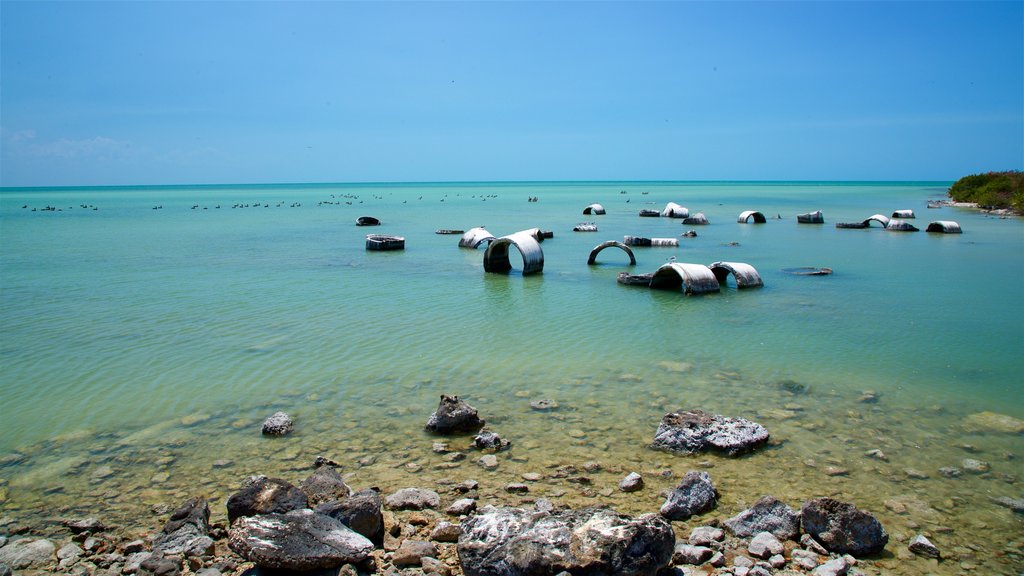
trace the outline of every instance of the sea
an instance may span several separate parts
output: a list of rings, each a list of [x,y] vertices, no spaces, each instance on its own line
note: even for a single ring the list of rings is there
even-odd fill
[[[929,208],[929,202],[944,199],[950,182],[474,182],[175,186],[0,189],[0,531],[60,532],[60,520],[93,515],[141,536],[163,525],[167,511],[193,495],[210,499],[214,522],[226,522],[225,501],[249,475],[263,474],[300,482],[320,455],[336,462],[354,488],[432,487],[451,500],[451,483],[477,479],[481,504],[526,505],[540,497],[567,506],[609,506],[625,513],[657,512],[664,495],[688,470],[707,470],[722,497],[714,512],[675,524],[678,531],[734,515],[767,494],[794,506],[823,495],[851,502],[879,518],[891,537],[886,553],[858,564],[868,574],[1019,574],[1024,568],[1024,517],[1005,504],[1024,495],[1024,220],[955,207]],[[648,447],[663,415],[683,408],[755,420],[771,432],[770,446],[745,456],[671,454]],[[721,261],[747,263],[759,272],[763,287],[738,289],[732,276],[718,293],[695,295],[618,283],[619,273],[645,274],[671,262],[709,265]],[[475,407],[490,429],[512,443],[495,469],[482,468],[470,434],[439,438],[423,429],[442,394],[457,395]],[[484,272],[485,247],[459,248],[460,235],[436,232],[481,227],[497,237],[535,228],[554,233],[542,242],[543,271],[524,275],[522,254],[512,247],[510,273]],[[834,226],[912,209],[918,233]],[[628,236],[678,239],[678,246],[632,248],[636,263],[614,246],[587,260],[596,245]],[[706,215],[709,225],[688,227],[678,218],[638,216],[641,210],[662,210],[670,201]],[[294,418],[294,432],[276,439],[261,435],[262,421],[279,410]],[[943,560],[916,557],[905,546],[923,533],[943,551]],[[367,251],[366,234],[404,236],[404,250]],[[616,485],[633,470],[644,475],[646,489],[626,495]],[[925,233],[930,221],[956,220],[963,234]],[[820,210],[825,224],[799,224],[795,215]],[[761,211],[767,223],[736,222],[745,210]],[[527,474],[528,494],[505,492]],[[792,274],[803,267],[832,269],[829,275]],[[356,226],[361,216],[377,217],[379,227]],[[606,208],[604,215],[582,214],[594,202]],[[596,232],[573,232],[579,223],[595,223]],[[542,399],[554,409],[532,408]]]

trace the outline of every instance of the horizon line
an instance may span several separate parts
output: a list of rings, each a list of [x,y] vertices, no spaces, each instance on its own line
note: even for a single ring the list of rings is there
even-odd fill
[[[838,180],[802,179],[710,179],[676,180],[672,179],[634,180],[490,180],[382,181],[257,182],[185,183],[159,184],[124,184],[52,185],[0,186],[0,192],[20,190],[65,190],[109,188],[207,188],[252,186],[257,187],[320,186],[372,186],[457,185],[517,185],[540,184],[569,185],[649,184],[785,184],[798,185],[821,184],[870,184],[887,183],[910,184],[937,184],[950,185],[957,180],[914,179],[910,180],[888,179],[875,180],[871,179]]]

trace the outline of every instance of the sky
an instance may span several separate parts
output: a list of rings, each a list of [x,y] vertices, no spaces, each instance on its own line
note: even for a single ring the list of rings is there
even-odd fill
[[[290,2],[200,1],[64,2],[0,0],[0,186],[55,186],[250,183],[575,180],[953,180],[970,173],[1024,168],[1024,2],[842,2],[671,2]]]

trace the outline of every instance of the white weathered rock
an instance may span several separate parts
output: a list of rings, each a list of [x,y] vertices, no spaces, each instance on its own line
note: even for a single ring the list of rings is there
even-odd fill
[[[621,480],[619,487],[620,490],[628,493],[638,491],[644,487],[644,482],[642,477],[639,473],[631,472]]]
[[[784,546],[774,535],[769,532],[761,532],[753,537],[747,549],[753,556],[764,559],[768,558],[774,555],[782,554],[784,550]]]
[[[6,564],[13,570],[21,570],[31,568],[41,568],[55,561],[56,546],[50,541],[45,539],[39,539],[21,538],[23,539],[10,540],[4,547],[0,548],[0,563]]]
[[[265,569],[297,571],[336,567],[348,563],[364,562],[375,547],[371,541],[333,518],[304,509],[281,514],[242,517],[231,527],[229,545],[231,549],[246,559]]]

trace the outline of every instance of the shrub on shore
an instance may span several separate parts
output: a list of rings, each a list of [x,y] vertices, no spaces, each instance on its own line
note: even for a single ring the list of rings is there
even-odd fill
[[[991,172],[966,176],[960,179],[949,188],[949,196],[955,201],[976,203],[983,208],[1009,208],[1018,214],[1024,214],[1024,172],[1015,170],[1000,172]]]

